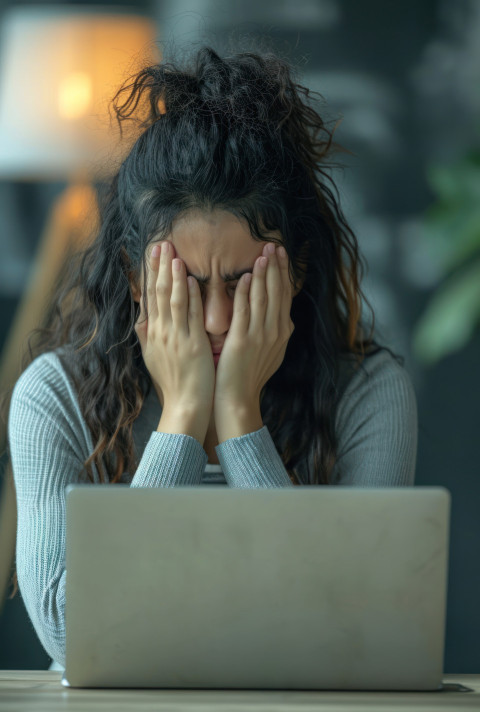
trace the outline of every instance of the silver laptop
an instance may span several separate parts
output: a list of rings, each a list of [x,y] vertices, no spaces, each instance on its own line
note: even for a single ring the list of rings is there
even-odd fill
[[[328,486],[268,489],[241,489],[210,486],[163,488],[135,488],[107,485],[72,485],[67,488],[66,581],[66,666],[62,682],[70,687],[274,689],[289,690],[442,690],[450,511],[450,493],[443,487],[361,488]]]

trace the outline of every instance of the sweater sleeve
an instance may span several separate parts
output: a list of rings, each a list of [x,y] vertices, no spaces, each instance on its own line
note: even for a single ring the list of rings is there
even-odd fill
[[[65,591],[66,577],[65,562],[66,506],[65,489],[68,484],[88,482],[82,464],[93,451],[90,433],[81,415],[72,387],[54,354],[44,354],[33,361],[20,377],[13,390],[8,419],[8,435],[17,502],[16,564],[19,588],[31,621],[44,648],[53,659],[65,666]],[[208,457],[199,442],[189,436],[153,432],[132,480],[131,486],[161,487],[199,484]]]
[[[417,443],[417,410],[415,393],[408,374],[387,351],[383,350],[365,359],[364,366],[354,373],[340,397],[336,416],[337,458],[332,474],[331,484],[380,487],[387,486],[410,486],[414,484]],[[225,441],[215,448],[227,483],[232,487],[249,488],[270,488],[294,486],[290,479],[266,426],[257,431]]]
[[[364,369],[359,369],[351,379],[340,400],[337,412],[336,427],[338,438],[337,457],[332,476],[332,484],[366,487],[414,486],[418,430],[416,397],[409,375],[387,351],[381,351],[363,361]]]
[[[215,449],[223,472],[228,485],[237,488],[269,488],[294,487],[266,425],[261,428],[254,432],[238,437],[229,439],[218,445]]]

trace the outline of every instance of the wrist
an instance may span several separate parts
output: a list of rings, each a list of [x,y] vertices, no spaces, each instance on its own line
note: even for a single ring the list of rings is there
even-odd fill
[[[221,403],[215,404],[214,414],[217,434],[219,443],[231,438],[237,437],[257,431],[263,427],[263,423],[261,415],[259,402],[254,404],[242,402],[234,403]]]
[[[185,434],[195,438],[203,446],[208,427],[207,409],[203,407],[197,407],[191,404],[182,404],[176,403],[175,406],[166,404],[162,411],[162,414],[157,428],[157,432]]]

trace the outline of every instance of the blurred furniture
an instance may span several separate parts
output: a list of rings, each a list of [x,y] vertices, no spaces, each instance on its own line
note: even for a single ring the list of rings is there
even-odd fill
[[[392,712],[407,708],[414,710],[441,710],[445,712],[456,712],[463,708],[480,709],[480,675],[444,675],[443,684],[460,684],[469,691],[408,692],[324,691],[229,690],[191,689],[69,689],[61,685],[61,671],[25,671],[0,671],[0,707],[21,709],[25,712],[46,708],[51,712],[58,710],[81,709],[85,712],[101,710],[130,711],[161,709],[182,711],[240,709],[245,711],[258,709],[298,711],[307,709],[320,709],[325,712],[334,711],[377,709],[383,712]]]
[[[33,181],[65,180],[68,185],[53,207],[41,237],[37,253],[33,258],[31,276],[17,309],[0,358],[0,389],[2,393],[13,386],[20,374],[28,337],[32,329],[42,325],[49,301],[61,269],[69,254],[83,247],[93,235],[98,224],[96,195],[92,182],[108,180],[135,138],[133,130],[121,137],[109,109],[109,103],[124,80],[139,70],[141,66],[159,61],[154,22],[135,11],[130,12],[124,8],[31,5],[9,8],[3,15],[0,33],[0,179]],[[11,469],[8,465],[0,483],[3,487],[0,502],[0,612],[2,607],[14,557],[16,524],[15,492]],[[5,426],[0,424],[0,454],[5,451],[7,433]]]

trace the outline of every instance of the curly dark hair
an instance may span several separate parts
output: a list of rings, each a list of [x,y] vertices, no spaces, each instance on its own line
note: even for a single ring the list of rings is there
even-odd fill
[[[353,353],[359,365],[374,345],[372,321],[368,337],[361,321],[363,296],[360,285],[363,269],[355,236],[344,218],[331,172],[331,154],[343,149],[332,140],[334,132],[311,105],[312,92],[295,81],[296,68],[270,51],[263,54],[245,52],[223,57],[205,45],[182,67],[172,61],[146,67],[125,82],[115,95],[112,104],[121,132],[134,121],[142,130],[100,201],[100,229],[87,247],[76,255],[57,284],[44,325],[32,332],[21,370],[41,353],[62,348],[62,364],[75,385],[81,410],[92,434],[95,449],[83,465],[93,483],[92,462],[105,482],[117,483],[125,470],[133,475],[137,467],[131,429],[152,386],[134,327],[140,308],[132,296],[128,275],[146,278],[145,251],[151,241],[168,238],[174,218],[188,209],[224,209],[247,223],[253,239],[274,242],[264,231],[280,230],[289,258],[292,284],[302,286],[292,302],[291,316],[295,329],[289,341],[283,363],[263,388],[261,414],[293,484],[328,484],[336,458],[335,412],[338,399],[339,357]],[[29,343],[37,336],[35,348]]]

